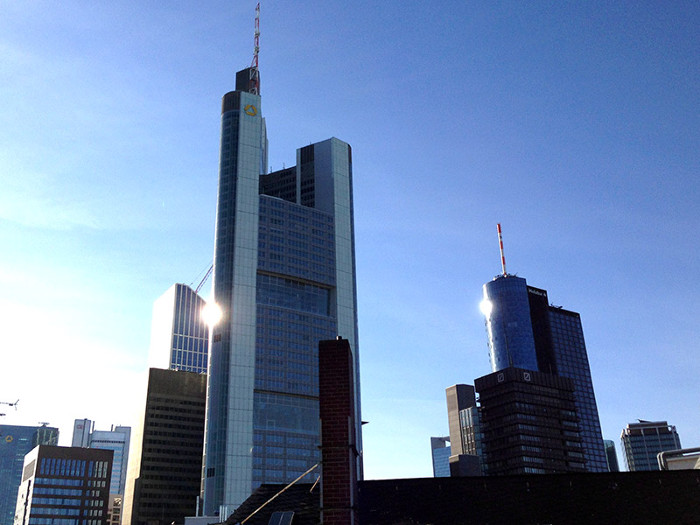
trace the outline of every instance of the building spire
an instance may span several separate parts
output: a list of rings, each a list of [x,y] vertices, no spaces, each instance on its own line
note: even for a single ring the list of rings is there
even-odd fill
[[[260,11],[260,3],[258,2],[255,10],[256,14],[255,19],[254,44],[254,51],[253,58],[250,69],[249,86],[249,92],[258,95],[260,94],[260,92],[258,62],[259,48],[259,41],[260,31],[259,27]]]
[[[497,229],[499,242],[501,259],[503,277],[507,277],[506,266],[504,252],[502,235],[501,224],[497,222]]]

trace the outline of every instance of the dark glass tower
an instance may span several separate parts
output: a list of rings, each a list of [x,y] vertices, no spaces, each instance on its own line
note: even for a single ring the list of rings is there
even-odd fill
[[[338,335],[348,339],[358,371],[351,146],[335,138],[297,149],[297,166],[267,174],[267,141],[260,96],[248,91],[249,72],[237,75],[237,89],[223,97],[219,185],[214,263],[214,297],[224,313],[221,322],[212,330],[210,358],[203,490],[205,514],[227,516],[260,484],[289,482],[318,462],[319,428],[317,347],[320,340],[334,339]],[[356,371],[355,397],[359,423],[359,385]]]
[[[580,420],[579,426],[587,470],[593,472],[603,472],[608,470],[607,463],[580,317],[578,313],[550,305],[546,290],[528,286],[525,279],[509,275],[497,277],[484,285],[484,308],[492,369],[493,373],[511,367],[552,374],[571,379],[573,383],[576,408]]]

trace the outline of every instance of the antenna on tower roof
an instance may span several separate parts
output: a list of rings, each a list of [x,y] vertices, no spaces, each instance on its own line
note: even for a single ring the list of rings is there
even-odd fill
[[[502,236],[501,224],[497,222],[497,228],[500,250],[501,260],[503,276],[507,278],[506,266],[504,252]]]
[[[260,3],[258,2],[255,10],[256,14],[255,19],[254,46],[254,51],[253,58],[250,69],[249,86],[249,92],[253,94],[259,95],[260,93],[259,73],[258,66],[259,42],[260,31],[259,27],[260,9]]]

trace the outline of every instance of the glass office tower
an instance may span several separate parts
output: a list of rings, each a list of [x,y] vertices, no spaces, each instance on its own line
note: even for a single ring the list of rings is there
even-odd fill
[[[19,486],[21,482],[25,455],[38,445],[57,445],[59,432],[56,427],[39,426],[0,425],[0,525],[9,525],[13,524]]]
[[[483,286],[483,290],[489,349],[493,372],[513,367],[542,372],[569,378],[573,381],[577,412],[580,419],[579,426],[586,463],[586,470],[593,472],[604,472],[608,470],[607,463],[581,322],[579,314],[549,304],[547,291],[527,285],[526,279],[502,274]]]
[[[113,464],[110,485],[110,493],[123,495],[125,490],[131,431],[131,427],[119,426],[114,426],[109,430],[94,430],[94,423],[88,419],[79,419],[74,421],[72,447],[93,448],[113,451]]]
[[[185,284],[177,283],[172,286],[159,298],[154,303],[153,309],[149,358],[149,367],[201,373],[206,373],[208,364],[208,343],[209,329],[202,315],[202,311],[206,303],[194,290]]]
[[[226,517],[260,484],[290,482],[319,461],[319,428],[317,351],[319,340],[334,339],[338,334],[349,341],[358,371],[351,146],[334,138],[298,149],[296,166],[267,174],[267,140],[259,95],[248,92],[245,70],[237,75],[237,89],[223,97],[220,167],[214,263],[214,296],[223,313],[222,321],[212,329],[203,484],[204,514]],[[357,418],[359,426],[359,387],[356,377]]]
[[[487,319],[487,331],[492,371],[496,371],[509,367],[513,367],[531,370],[537,370],[536,354],[528,298],[527,284],[525,279],[511,276],[497,278],[483,285],[484,301],[490,314]]]
[[[665,421],[652,421],[638,420],[638,423],[631,423],[621,432],[621,440],[625,456],[625,461],[629,471],[652,471],[660,469],[657,458],[658,453],[665,451],[681,449],[680,439],[674,426],[669,424]]]

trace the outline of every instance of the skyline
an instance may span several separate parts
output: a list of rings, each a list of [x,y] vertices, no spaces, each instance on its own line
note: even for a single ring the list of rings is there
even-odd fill
[[[260,48],[261,92],[270,140],[270,169],[294,165],[296,147],[334,136],[352,145],[353,154],[361,391],[366,478],[431,476],[429,437],[448,434],[444,388],[485,375],[490,370],[483,316],[479,310],[481,287],[501,270],[495,223],[502,223],[508,270],[549,291],[550,301],[580,313],[604,438],[614,440],[620,457],[620,431],[635,419],[666,420],[676,427],[685,447],[700,446],[700,416],[697,412],[698,268],[698,122],[700,61],[696,33],[700,7],[690,2],[628,6],[500,3],[489,7],[443,1],[428,9],[419,3],[328,2],[310,7],[262,1]],[[144,397],[152,305],[174,282],[197,283],[213,256],[221,96],[235,87],[235,72],[251,64],[255,3],[151,6],[128,2],[107,6],[68,2],[57,5],[2,2],[0,94],[6,105],[0,116],[0,304],[5,349],[0,376],[0,401],[20,401],[17,411],[0,404],[0,424],[29,424],[46,421],[61,428],[61,444],[68,444],[74,418],[134,426]]]

